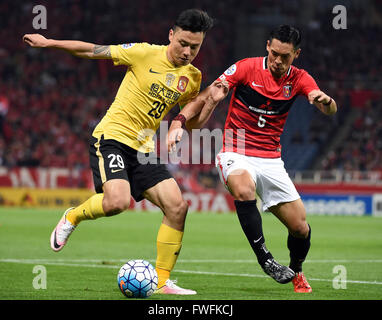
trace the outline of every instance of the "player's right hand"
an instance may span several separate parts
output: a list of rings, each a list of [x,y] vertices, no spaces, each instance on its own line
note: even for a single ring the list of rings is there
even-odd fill
[[[209,90],[209,98],[211,98],[215,104],[216,103],[217,103],[224,99],[228,94],[229,90],[229,85],[227,81],[226,80],[220,81],[221,80],[216,80],[210,85]]]
[[[23,37],[23,41],[30,45],[32,47],[42,48],[48,46],[49,40],[40,34],[25,34]]]
[[[180,142],[181,138],[182,138],[183,132],[182,123],[179,121],[174,120],[176,121],[172,121],[166,138],[166,142],[169,154],[176,151],[176,143]]]
[[[312,90],[308,95],[308,100],[310,104],[314,104],[316,102],[321,103],[325,103],[329,102],[330,98],[330,97],[323,92],[319,90]]]

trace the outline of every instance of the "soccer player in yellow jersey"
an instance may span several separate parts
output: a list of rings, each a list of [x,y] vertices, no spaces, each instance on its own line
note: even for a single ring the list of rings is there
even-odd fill
[[[213,26],[213,21],[206,12],[194,8],[181,12],[169,34],[169,42],[167,46],[153,45],[145,43],[130,43],[119,45],[99,45],[80,41],[48,39],[39,34],[25,34],[23,40],[32,47],[62,49],[78,57],[94,59],[112,59],[115,65],[126,65],[128,69],[118,91],[114,101],[103,118],[93,132],[90,147],[90,163],[92,168],[96,194],[77,207],[67,209],[51,235],[51,246],[54,251],[61,250],[80,221],[118,214],[129,208],[131,195],[137,202],[145,198],[161,208],[164,214],[157,238],[157,251],[156,268],[158,275],[158,293],[169,294],[196,294],[194,290],[183,289],[170,280],[170,274],[176,262],[181,247],[185,220],[188,207],[177,184],[164,164],[142,163],[141,159],[154,150],[153,136],[164,116],[176,105],[184,105],[198,95],[201,82],[201,72],[191,64],[198,53],[206,33]]]

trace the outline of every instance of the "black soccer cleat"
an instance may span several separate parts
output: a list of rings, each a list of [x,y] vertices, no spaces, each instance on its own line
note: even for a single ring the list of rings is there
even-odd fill
[[[266,261],[262,267],[265,273],[267,274],[279,283],[284,284],[290,282],[295,276],[295,272],[287,266],[281,265],[272,258],[271,258],[267,260]]]

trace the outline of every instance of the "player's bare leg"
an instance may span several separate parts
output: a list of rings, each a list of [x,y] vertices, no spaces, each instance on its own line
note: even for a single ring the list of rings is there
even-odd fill
[[[130,203],[130,185],[128,181],[121,179],[113,179],[104,183],[103,188],[104,193],[95,194],[86,201],[77,207],[67,209],[54,230],[53,231],[50,238],[51,248],[55,251],[60,251],[65,245],[69,237],[81,221],[86,220],[93,220],[105,216],[111,216],[122,212],[128,208]]]
[[[290,263],[289,267],[297,274],[292,281],[295,292],[304,293],[310,293],[312,290],[302,271],[302,265],[308,253],[310,246],[311,229],[306,220],[306,212],[302,201],[300,199],[293,201],[279,204],[270,208],[270,211],[287,227],[289,232],[287,244],[290,251]]]
[[[227,185],[235,199],[235,204],[239,220],[243,230],[252,248],[256,255],[257,259],[263,270],[275,280],[280,283],[286,283],[291,281],[294,277],[294,273],[291,269],[276,262],[272,255],[266,247],[262,227],[262,219],[256,203],[256,186],[252,177],[248,171],[243,169],[236,169],[227,177]]]
[[[103,186],[104,195],[102,203],[103,209],[106,216],[110,216],[121,213],[129,208],[131,197],[130,184],[127,180],[119,179],[114,179],[105,182]]]
[[[173,269],[180,252],[182,244],[184,226],[188,208],[187,202],[183,198],[180,190],[175,180],[171,178],[162,181],[153,187],[144,192],[144,197],[159,207],[163,211],[164,215],[161,225],[158,232],[157,241],[157,253],[156,268],[158,275],[158,289],[156,293],[168,294],[187,295],[197,294],[194,290],[184,289],[174,284],[176,282],[169,279],[170,273]]]

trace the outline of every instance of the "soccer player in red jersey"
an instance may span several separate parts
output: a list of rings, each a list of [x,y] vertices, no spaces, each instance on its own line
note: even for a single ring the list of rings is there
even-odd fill
[[[210,116],[215,107],[227,94],[230,88],[233,92],[224,129],[223,147],[216,159],[216,165],[222,181],[234,197],[237,214],[243,230],[263,270],[279,283],[293,282],[295,292],[311,292],[312,290],[302,271],[302,266],[310,247],[311,229],[306,220],[306,212],[302,201],[293,183],[285,170],[281,155],[280,137],[283,131],[288,113],[298,95],[303,95],[322,112],[328,116],[337,112],[337,105],[333,98],[321,91],[314,80],[305,70],[292,66],[293,61],[300,55],[301,33],[295,28],[285,24],[272,31],[266,45],[268,56],[248,58],[237,62],[230,67],[210,86],[184,108],[172,123],[168,135],[168,148],[173,151],[176,141],[180,140],[184,124],[189,129],[203,126]],[[287,246],[290,252],[290,262],[289,267],[281,265],[275,261],[272,255],[266,247],[262,227],[262,219],[256,203],[256,191],[263,203],[262,209],[271,211],[288,229]],[[217,82],[221,83],[218,87]]]

